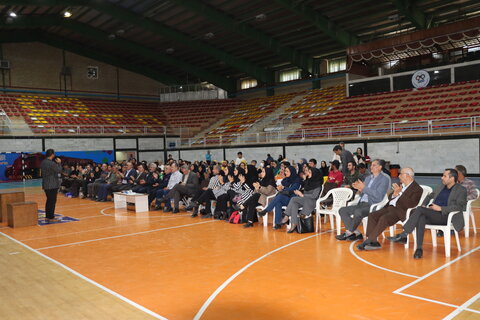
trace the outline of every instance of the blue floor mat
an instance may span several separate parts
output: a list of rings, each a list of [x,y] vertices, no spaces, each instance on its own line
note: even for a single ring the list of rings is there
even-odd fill
[[[74,218],[66,216],[64,216],[60,214],[55,214],[55,218],[60,219],[60,221],[56,222],[46,222],[45,217],[45,211],[43,210],[38,210],[38,225],[42,226],[47,225],[64,223],[76,221],[79,221],[79,219]]]

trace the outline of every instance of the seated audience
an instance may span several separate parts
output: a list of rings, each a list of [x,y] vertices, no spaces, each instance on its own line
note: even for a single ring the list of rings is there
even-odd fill
[[[156,197],[157,193],[161,190],[163,191],[168,185],[171,174],[171,166],[169,165],[163,165],[163,171],[159,176],[152,186],[151,190],[150,190],[148,199],[148,203],[151,204]]]
[[[268,206],[259,213],[260,216],[265,216],[267,212],[274,210],[274,229],[281,229],[282,213],[282,206],[287,206],[290,201],[292,197],[296,196],[294,191],[300,188],[300,179],[298,175],[293,166],[290,166],[285,169],[285,177],[277,187],[278,193]]]
[[[194,172],[189,170],[189,165],[182,165],[181,170],[183,174],[181,182],[175,185],[168,193],[165,198],[168,199],[173,199],[174,203],[174,208],[172,211],[171,207],[165,212],[179,213],[179,203],[182,197],[186,196],[189,197],[193,196],[197,190],[199,186],[198,177]],[[160,203],[162,200],[160,198]]]
[[[135,171],[134,166],[132,162],[127,162],[125,168],[125,172],[119,172],[119,175],[120,183],[111,187],[111,192],[118,192],[124,190],[130,190],[133,188],[135,179],[136,178],[138,174],[136,170]]]
[[[139,179],[138,184],[134,186],[131,190],[136,193],[146,193],[148,194],[152,188],[153,185],[158,178],[159,176],[157,172],[156,171],[157,167],[155,163],[150,163],[148,166],[148,172],[146,175],[144,179]]]
[[[462,186],[466,188],[467,192],[467,201],[470,200],[475,200],[477,197],[477,188],[474,182],[466,177],[467,175],[467,171],[464,165],[458,165],[454,168],[457,170],[458,176],[458,181]]]
[[[292,198],[285,211],[285,217],[282,221],[282,225],[286,223],[290,220],[291,226],[288,233],[291,233],[295,231],[298,225],[299,215],[310,215],[315,209],[316,202],[321,192],[323,181],[323,177],[319,169],[310,167],[305,167],[305,177],[306,177],[303,189],[303,192],[299,190],[294,191],[296,197]],[[298,209],[302,208],[302,210]]]
[[[385,162],[378,159],[373,161],[371,166],[372,174],[366,178],[365,183],[359,180],[352,184],[353,188],[357,189],[360,196],[358,204],[344,207],[339,209],[339,214],[345,225],[346,232],[340,235],[336,236],[337,240],[349,240],[351,241],[363,239],[363,236],[357,228],[364,217],[367,217],[370,211],[370,206],[383,200],[390,186],[391,178],[381,172]]]
[[[247,228],[252,226],[257,220],[257,213],[256,209],[259,204],[262,208],[266,206],[267,198],[269,196],[276,194],[277,190],[272,168],[266,167],[268,168],[262,168],[259,177],[260,181],[253,182],[254,194],[242,205],[245,207],[247,224],[244,226]]]
[[[156,198],[156,205],[154,210],[161,210],[161,202],[165,202],[164,208],[164,212],[168,212],[172,211],[171,208],[171,200],[166,198],[167,194],[178,184],[182,181],[182,173],[179,171],[178,164],[174,162],[171,162],[170,167],[171,172],[169,180],[167,185],[165,188],[157,190],[155,198]]]
[[[92,183],[88,185],[88,192],[87,192],[89,196],[92,200],[96,200],[96,196],[98,192],[100,185],[106,183],[106,181],[111,174],[112,170],[112,166],[105,164],[107,163],[103,163],[101,166],[101,170],[99,174],[99,177]]]
[[[358,172],[356,167],[356,163],[352,161],[349,161],[347,165],[348,172],[347,173],[344,177],[343,185],[346,187],[353,188],[352,185],[352,184],[358,180],[359,180],[360,176],[359,172]]]
[[[423,255],[423,243],[425,227],[426,224],[439,225],[446,225],[448,218],[449,212],[462,211],[458,214],[455,214],[452,219],[452,223],[454,228],[457,232],[462,230],[464,226],[464,218],[462,212],[465,210],[467,202],[467,189],[458,183],[458,174],[456,170],[450,168],[445,170],[441,179],[441,184],[435,188],[433,192],[426,197],[421,207],[417,207],[412,213],[409,218],[403,226],[403,232],[393,237],[386,238],[392,242],[406,243],[408,234],[416,230],[416,236],[417,248],[414,254],[414,259],[420,259]]]
[[[201,189],[200,195],[191,201],[191,205],[193,206],[193,211],[191,217],[195,217],[199,215],[198,214],[199,207],[202,203],[205,207],[205,218],[212,217],[211,210],[211,201],[218,199],[213,190],[218,190],[223,186],[220,184],[219,177],[221,176],[220,171],[221,173],[220,167],[216,165],[212,170],[213,175],[210,179],[209,183],[207,187]]]
[[[326,183],[335,184],[337,188],[338,187],[339,187],[343,184],[344,176],[342,172],[339,169],[340,164],[338,160],[334,160],[333,162],[332,160],[330,167],[330,171],[328,175]],[[330,188],[328,189],[333,189],[331,188]]]
[[[388,227],[393,225],[399,221],[404,221],[406,218],[406,213],[408,209],[417,206],[422,196],[423,190],[419,184],[414,179],[414,171],[410,167],[401,169],[399,177],[401,185],[393,184],[393,193],[389,196],[390,200],[387,206],[377,211],[373,212],[368,215],[368,221],[366,234],[367,238],[363,243],[356,247],[360,250],[373,250],[380,249],[381,245],[377,240],[378,236]]]
[[[119,180],[119,169],[117,165],[113,165],[111,173],[107,178],[103,184],[99,185],[99,187],[97,195],[96,194],[97,201],[101,202],[105,202],[107,199],[109,191],[113,185],[116,185]]]
[[[359,178],[361,181],[365,181],[366,177],[370,175],[371,175],[371,173],[369,169],[368,171],[366,164],[362,163],[361,163],[357,166],[359,174]]]

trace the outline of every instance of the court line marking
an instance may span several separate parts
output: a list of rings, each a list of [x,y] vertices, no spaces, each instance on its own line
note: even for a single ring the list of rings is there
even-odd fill
[[[39,251],[44,250],[61,247],[70,246],[81,244],[94,242],[125,237],[143,234],[146,234],[159,231],[174,229],[186,227],[203,224],[215,222],[217,222],[220,220],[209,220],[211,221],[207,221],[201,222],[188,224],[163,228],[155,229],[144,231],[126,234],[120,235],[101,238],[92,239],[88,240],[69,243],[39,248],[35,249]]]
[[[193,319],[195,320],[199,320],[202,316],[206,310],[213,301],[232,281],[249,268],[253,265],[276,252],[291,246],[298,243],[318,236],[327,233],[332,232],[332,230],[328,230],[323,232],[297,240],[287,244],[268,252],[260,257],[252,261],[243,267],[231,276],[224,282],[212,293],[199,310]]]
[[[445,317],[444,316],[443,320],[450,320],[452,319],[460,313],[464,311],[472,311],[472,309],[466,307],[474,303],[476,300],[480,299],[480,292],[474,296],[463,304],[461,306]]]
[[[447,303],[440,301],[422,297],[404,293],[402,292],[396,294],[404,296],[411,298],[420,300],[433,303],[442,305],[450,307],[457,309],[461,309],[463,311],[467,311],[475,313],[480,314],[480,311],[475,310],[465,307],[460,306],[453,304]]]
[[[2,232],[0,232],[4,236],[9,239],[18,244],[52,262],[68,271],[86,281],[118,298],[136,308],[156,318],[157,319],[168,320],[168,319],[138,304],[131,300],[108,288],[96,282],[91,279],[68,267],[60,262],[55,260],[23,243],[7,235]]]
[[[157,221],[152,221],[148,222],[129,225],[118,225],[106,227],[92,229],[73,232],[61,234],[57,234],[52,236],[44,237],[21,239],[21,241],[25,241],[40,240],[44,239],[57,238],[63,236],[96,231],[101,230],[117,228],[125,227],[140,226],[141,226],[158,222],[162,222],[165,220],[155,220]],[[174,218],[177,218],[185,216],[191,216],[189,215],[179,215],[175,216],[167,216],[161,217],[169,220],[170,220]],[[102,215],[98,217],[106,217]]]
[[[421,277],[392,292],[395,294],[402,295],[407,297],[447,306],[452,307],[456,309],[461,308],[464,310],[479,314],[480,314],[480,311],[475,310],[460,306],[443,302],[436,300],[431,299],[413,295],[401,292],[438,272],[444,269],[454,263],[460,260],[476,251],[480,249],[480,246],[475,248],[456,258],[435,269]]]
[[[399,293],[420,282],[424,280],[434,274],[444,269],[454,263],[460,260],[474,252],[480,249],[480,246],[477,247],[456,258],[448,262],[441,266],[422,276],[408,284],[394,291],[393,293]]]
[[[110,217],[123,217],[139,219],[148,219],[165,217],[169,217],[171,215],[159,216],[150,216],[146,217],[138,216],[133,216],[117,214],[111,214],[105,213],[105,210],[111,209],[115,209],[114,205],[109,207],[107,207],[100,210],[101,215],[107,216]],[[189,216],[192,214],[185,214],[179,215],[181,214],[176,214],[172,216]],[[146,212],[151,212],[150,210]]]
[[[350,249],[350,253],[356,258],[361,261],[376,268],[389,272],[397,274],[404,276],[415,278],[421,278],[418,276],[413,275],[405,273],[383,267],[370,262],[362,258],[354,251],[353,247],[358,240],[356,240],[352,242],[349,249]]]

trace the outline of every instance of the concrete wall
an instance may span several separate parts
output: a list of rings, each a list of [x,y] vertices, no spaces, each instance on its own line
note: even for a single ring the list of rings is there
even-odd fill
[[[1,152],[42,152],[42,139],[0,139],[0,148]]]
[[[403,167],[410,166],[416,171],[425,173],[442,172],[446,168],[454,167],[458,164],[462,164],[467,168],[467,172],[476,173],[480,173],[479,162],[479,139],[458,139],[453,140],[417,141],[386,142],[368,143],[368,149],[369,155],[389,160],[393,164],[399,164]]]
[[[373,159],[381,158],[393,164],[398,164],[403,167],[410,166],[417,172],[424,173],[441,173],[446,168],[461,164],[465,165],[470,174],[480,174],[480,137],[467,137],[452,139],[408,141],[374,142],[366,141],[369,156]],[[113,150],[113,138],[75,138],[44,138],[45,149],[53,148],[57,151],[74,151]],[[332,149],[335,143],[326,143],[322,144],[300,145],[285,145],[286,158],[297,162],[301,158],[315,158],[319,162],[323,160],[331,161],[333,157]],[[265,159],[268,152],[276,159],[279,154],[283,154],[283,146],[269,146],[247,147],[238,146],[225,148],[226,160],[236,160],[237,151],[241,151],[248,162],[252,160],[260,161]],[[42,138],[2,138],[0,142],[0,148],[2,152],[42,152]],[[139,137],[138,154],[137,159],[151,161],[163,160],[163,138],[149,138]],[[192,161],[199,160],[205,160],[206,148],[197,150],[167,150],[167,154],[172,154],[175,159],[183,159]],[[124,149],[137,150],[134,143],[137,139],[123,138],[116,138],[117,149]],[[224,148],[210,148],[213,160],[223,160]],[[363,142],[347,143],[345,147],[353,153],[357,147],[365,148]]]
[[[53,148],[58,151],[77,151],[82,150],[86,151],[103,150],[113,150],[113,139],[109,138],[62,138],[56,139],[46,138],[45,141],[45,149]]]
[[[11,61],[11,69],[6,74],[6,85],[14,87],[43,88],[58,90],[64,90],[64,79],[60,75],[63,64],[63,54],[62,50],[37,42],[30,43],[10,43],[2,44],[4,59]],[[81,56],[65,51],[65,65],[71,67],[71,80],[68,76],[67,85],[67,90],[72,90],[110,93],[117,94],[118,90],[120,94],[157,95],[163,84],[141,75]],[[97,80],[87,79],[87,66],[97,66],[99,70]]]
[[[186,160],[194,161],[195,160],[205,160],[205,156],[208,150],[211,150],[212,160],[216,161],[220,161],[224,160],[223,157],[223,149],[203,149],[201,150],[181,150],[180,153],[180,158]]]
[[[138,141],[138,149],[141,150],[156,150],[163,149],[164,147],[164,139],[162,138],[139,138]]]
[[[145,151],[140,151],[139,153],[138,160],[142,161],[144,160],[150,163],[151,162],[159,161],[159,160],[163,162],[164,156],[164,155],[163,151],[153,151],[149,152]]]
[[[115,139],[115,145],[116,149],[136,149],[137,147],[137,139],[135,138],[132,138],[128,139]]]

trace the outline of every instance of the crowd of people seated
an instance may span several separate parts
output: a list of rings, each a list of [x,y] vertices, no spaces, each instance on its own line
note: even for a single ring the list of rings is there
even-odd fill
[[[462,164],[444,171],[440,184],[420,203],[424,189],[415,181],[415,174],[412,168],[401,168],[398,177],[391,178],[384,160],[367,158],[359,147],[353,155],[342,143],[333,147],[333,158],[329,166],[322,160],[319,167],[316,159],[291,161],[280,155],[276,161],[269,153],[265,160],[248,162],[240,151],[235,160],[218,162],[211,159],[211,154],[207,152],[206,161],[194,161],[174,160],[170,154],[167,162],[139,163],[134,159],[126,161],[70,167],[65,164],[62,173],[62,190],[72,197],[88,198],[94,201],[103,202],[114,192],[129,190],[147,195],[152,210],[161,210],[175,214],[179,212],[181,201],[193,219],[197,217],[221,219],[229,221],[233,214],[237,214],[244,228],[251,228],[269,212],[273,213],[273,229],[281,229],[288,224],[288,234],[299,230],[300,219],[311,216],[319,205],[325,208],[331,204],[331,199],[322,198],[331,190],[338,188],[350,188],[354,195],[344,207],[340,208],[339,214],[345,227],[345,232],[336,236],[337,241],[363,241],[357,246],[358,250],[376,250],[382,248],[378,238],[386,228],[399,222],[404,222],[402,232],[388,239],[393,242],[406,243],[408,234],[416,230],[417,248],[413,258],[421,258],[425,224],[446,225],[449,212],[464,211],[468,200],[477,199],[477,190],[473,181],[467,178],[467,170]],[[463,214],[455,214],[452,220],[455,230],[460,231],[464,227]],[[364,236],[357,227],[368,217],[368,224]],[[410,207],[414,209],[407,220],[407,211]],[[319,198],[325,199],[317,205]],[[374,207],[382,202],[382,207]]]

